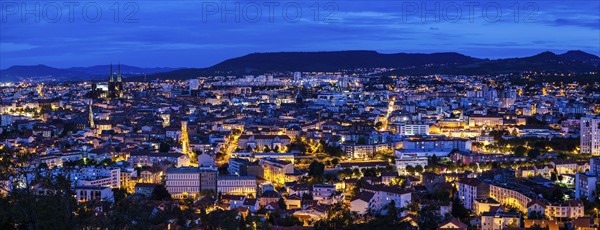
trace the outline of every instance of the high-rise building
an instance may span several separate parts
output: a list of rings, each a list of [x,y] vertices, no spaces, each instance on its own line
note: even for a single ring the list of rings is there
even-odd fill
[[[585,154],[600,154],[600,117],[594,117],[589,116],[585,117],[582,117],[580,123],[580,153]]]

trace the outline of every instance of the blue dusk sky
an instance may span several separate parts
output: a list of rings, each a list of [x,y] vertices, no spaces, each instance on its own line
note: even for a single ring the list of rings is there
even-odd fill
[[[480,58],[500,58],[529,56],[545,51],[561,53],[570,50],[580,50],[600,56],[600,0],[573,1],[418,1],[319,1],[313,0],[291,1],[156,1],[152,0],[132,1],[103,0],[99,1],[28,1],[0,0],[0,68],[7,68],[13,65],[28,65],[43,64],[55,67],[89,66],[116,62],[143,67],[206,67],[227,59],[255,52],[300,51],[375,50],[384,53],[408,52],[412,53],[457,52]]]

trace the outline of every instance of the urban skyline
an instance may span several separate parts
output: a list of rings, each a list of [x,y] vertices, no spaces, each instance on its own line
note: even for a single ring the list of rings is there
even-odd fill
[[[232,230],[285,229],[350,230],[361,229],[452,230],[600,230],[600,2],[596,1],[337,1],[258,2],[244,1],[155,1],[116,1],[84,2],[0,1],[0,229],[181,229]]]

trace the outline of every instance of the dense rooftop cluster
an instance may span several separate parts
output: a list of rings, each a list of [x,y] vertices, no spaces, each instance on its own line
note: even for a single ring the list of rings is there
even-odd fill
[[[329,229],[384,227],[398,229],[463,229],[546,228],[596,229],[598,225],[600,162],[600,86],[597,81],[581,81],[575,76],[560,76],[561,81],[540,81],[544,73],[529,72],[494,76],[383,76],[384,69],[370,69],[357,72],[301,72],[258,75],[200,77],[189,80],[156,80],[145,82],[123,82],[120,73],[107,82],[22,82],[1,84],[0,125],[0,217],[0,225],[27,228],[74,226],[78,228],[159,228],[252,229],[279,226],[300,226]]]

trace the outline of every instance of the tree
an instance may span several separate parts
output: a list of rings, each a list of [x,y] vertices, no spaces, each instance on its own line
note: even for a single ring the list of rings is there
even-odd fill
[[[520,220],[512,220],[514,221],[510,221],[506,226],[508,228],[517,228],[519,227],[519,223],[517,222]]]
[[[456,195],[452,203],[452,207],[451,211],[452,215],[458,218],[464,219],[469,217],[469,210],[465,208],[462,202]]]
[[[523,146],[518,146],[514,148],[514,152],[515,156],[519,157],[523,157],[525,154],[527,150],[528,149]]]
[[[474,171],[476,171],[478,167],[477,164],[478,163],[472,162],[474,163],[470,163],[468,166],[468,169]]]
[[[541,153],[539,149],[535,148],[533,149],[532,149],[528,152],[527,156],[532,159],[535,159],[540,156]]]
[[[216,192],[214,190],[210,189],[204,189],[200,191],[198,195],[201,197],[208,196],[214,196],[212,197],[216,196]]]
[[[405,171],[410,174],[411,174],[411,175],[415,173],[415,169],[412,165],[408,165],[407,167],[406,165]]]
[[[359,169],[358,168],[354,168],[353,170],[352,168],[352,174],[353,176],[358,178],[362,176],[362,175]]]
[[[309,166],[309,171],[308,175],[312,177],[313,178],[317,179],[321,178],[322,179],[324,175],[324,171],[325,165],[322,163],[315,160],[313,160],[311,164]]]
[[[240,230],[244,230],[248,229],[247,227],[247,223],[246,219],[242,216],[241,215],[238,221],[238,228],[236,229]]]
[[[316,221],[314,225],[314,229],[318,230],[323,229],[332,230],[341,229],[345,229],[352,225],[354,218],[349,209],[347,205],[342,203],[343,202],[338,202],[331,207],[327,212],[326,217]]]
[[[539,211],[531,211],[533,212],[529,212],[528,217],[528,219],[544,219],[545,217],[543,213]]]
[[[420,209],[418,213],[418,217],[419,227],[423,229],[436,229],[441,222],[443,217],[439,215],[439,207],[432,205],[427,205]]]
[[[43,162],[39,164],[38,167],[38,168],[43,169],[47,169],[50,167],[44,162]]]
[[[447,190],[441,189],[435,189],[431,195],[431,198],[435,200],[448,201],[450,201],[450,194]]]
[[[430,159],[431,163],[431,165],[437,165],[439,160],[437,156],[435,155],[437,154],[433,154]]]
[[[552,190],[550,196],[550,200],[556,202],[560,202],[564,201],[564,193],[560,187],[558,187],[553,189]]]
[[[337,171],[337,174],[340,179],[346,179],[352,177],[353,172],[352,171],[351,169],[345,169]]]
[[[335,158],[331,161],[333,166],[337,166],[338,165],[340,161],[339,158]]]
[[[337,179],[337,177],[335,173],[326,173],[324,176],[326,181],[333,181]]]
[[[367,144],[367,142],[365,138],[363,137],[359,137],[358,141],[357,139],[357,144]]]
[[[392,199],[386,206],[386,211],[387,216],[391,219],[392,223],[394,223],[396,219],[397,217],[398,219],[398,211],[395,204],[395,201]]]
[[[172,200],[171,195],[163,185],[156,185],[151,195],[150,199],[153,200]]]
[[[416,213],[419,211],[420,207],[420,203],[416,201],[411,201],[413,202],[410,202],[406,208],[407,210],[411,212]]]
[[[159,151],[162,152],[168,152],[170,149],[170,145],[164,142],[161,142],[159,147]]]
[[[237,135],[236,136],[241,134],[243,132],[241,130],[237,129],[233,129],[232,132],[233,135]]]
[[[127,190],[122,188],[114,188],[112,189],[113,193],[114,201],[117,202],[118,202],[126,198],[128,194]]]
[[[424,169],[422,165],[417,165],[415,168],[415,172],[418,173],[422,173]]]
[[[284,197],[280,197],[278,201],[278,205],[281,210],[287,210],[287,206],[284,199],[282,198]]]
[[[283,217],[279,223],[283,226],[302,226],[303,224],[303,223],[298,217],[291,215],[289,215],[284,218]]]
[[[31,164],[35,158],[35,154],[24,151],[15,152],[0,148],[0,181],[4,181],[10,185],[20,185],[10,190],[6,187],[0,185],[0,194],[5,193],[5,195],[0,195],[0,228],[5,229],[19,228],[28,229],[42,229],[51,226],[55,229],[80,228],[84,228],[77,221],[74,215],[78,210],[78,202],[74,199],[75,195],[71,189],[71,183],[66,173],[70,169],[66,167],[62,172],[53,173],[49,173],[48,169],[43,167],[35,167]],[[35,184],[49,193],[43,194],[37,194]]]
[[[366,168],[362,169],[362,172],[363,176],[368,177],[375,177],[377,176],[376,173],[375,169],[371,168]]]
[[[390,181],[390,185],[395,186],[401,186],[403,183],[404,185],[405,179],[402,178],[398,176],[394,178]]]
[[[312,193],[303,193],[302,196],[302,198],[300,199],[305,200],[313,200],[313,196]]]

